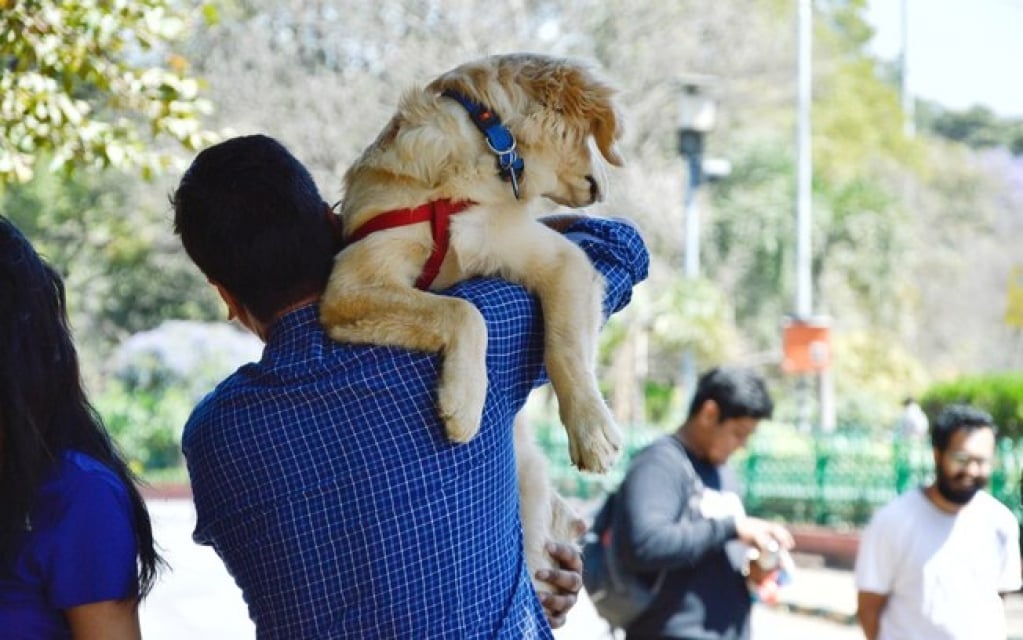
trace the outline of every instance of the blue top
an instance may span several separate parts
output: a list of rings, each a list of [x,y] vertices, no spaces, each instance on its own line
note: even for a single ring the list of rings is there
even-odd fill
[[[214,547],[241,589],[260,638],[442,639],[461,638],[553,638],[532,588],[522,550],[512,431],[512,419],[532,388],[542,381],[543,326],[537,301],[518,286],[494,279],[477,279],[449,291],[478,305],[488,326],[488,391],[480,433],[466,445],[449,443],[435,409],[439,356],[395,348],[334,343],[322,330],[314,304],[284,315],[272,328],[261,361],[244,366],[218,386],[194,411],[184,430],[183,441],[197,514],[194,541]],[[645,277],[649,257],[636,230],[617,221],[594,220],[575,224],[572,234],[607,280],[606,311],[627,304],[633,284]]]
[[[133,525],[133,511],[127,488],[111,470],[90,456],[74,451],[65,451],[37,491],[25,532],[16,539],[13,565],[0,565],[0,635],[7,640],[43,640],[71,638],[63,610],[79,605],[131,597],[137,593],[137,548]]]

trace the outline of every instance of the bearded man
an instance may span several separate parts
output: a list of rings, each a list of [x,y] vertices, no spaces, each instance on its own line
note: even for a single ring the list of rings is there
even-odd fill
[[[930,485],[906,492],[877,511],[861,538],[855,570],[858,593],[858,620],[868,640],[1002,640],[1006,637],[1004,605],[1001,596],[1021,588],[1019,524],[1009,509],[983,490],[990,476],[995,448],[996,427],[990,414],[966,405],[949,405],[941,413],[930,428],[936,478]]]

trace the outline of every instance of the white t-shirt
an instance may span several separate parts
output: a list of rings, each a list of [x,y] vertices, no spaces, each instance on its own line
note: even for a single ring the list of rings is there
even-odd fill
[[[904,493],[876,513],[861,537],[855,568],[856,583],[859,590],[888,595],[888,601],[881,614],[879,640],[1005,640],[1005,606],[998,594],[1018,590],[1021,584],[1019,525],[1011,512],[988,493],[981,491],[956,515],[939,510],[920,488]]]

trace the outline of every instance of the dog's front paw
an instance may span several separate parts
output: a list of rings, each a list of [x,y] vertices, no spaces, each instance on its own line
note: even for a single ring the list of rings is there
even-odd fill
[[[487,380],[484,369],[484,376],[471,376],[445,375],[438,390],[438,408],[440,416],[445,425],[446,433],[452,442],[463,443],[470,441],[479,430],[486,398]]]
[[[623,442],[621,434],[615,423],[613,418],[603,403],[599,402],[597,407],[591,407],[586,411],[575,411],[572,416],[562,416],[568,434],[570,453],[573,464],[582,471],[601,473],[608,471],[618,458]]]

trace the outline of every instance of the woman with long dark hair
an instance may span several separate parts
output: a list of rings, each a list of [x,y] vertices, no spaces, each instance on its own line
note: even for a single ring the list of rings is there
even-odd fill
[[[0,216],[0,634],[5,638],[43,640],[58,638],[118,640],[140,638],[138,603],[152,588],[161,560],[155,548],[149,516],[129,470],[86,397],[81,383],[78,360],[68,324],[63,280],[9,221]]]

